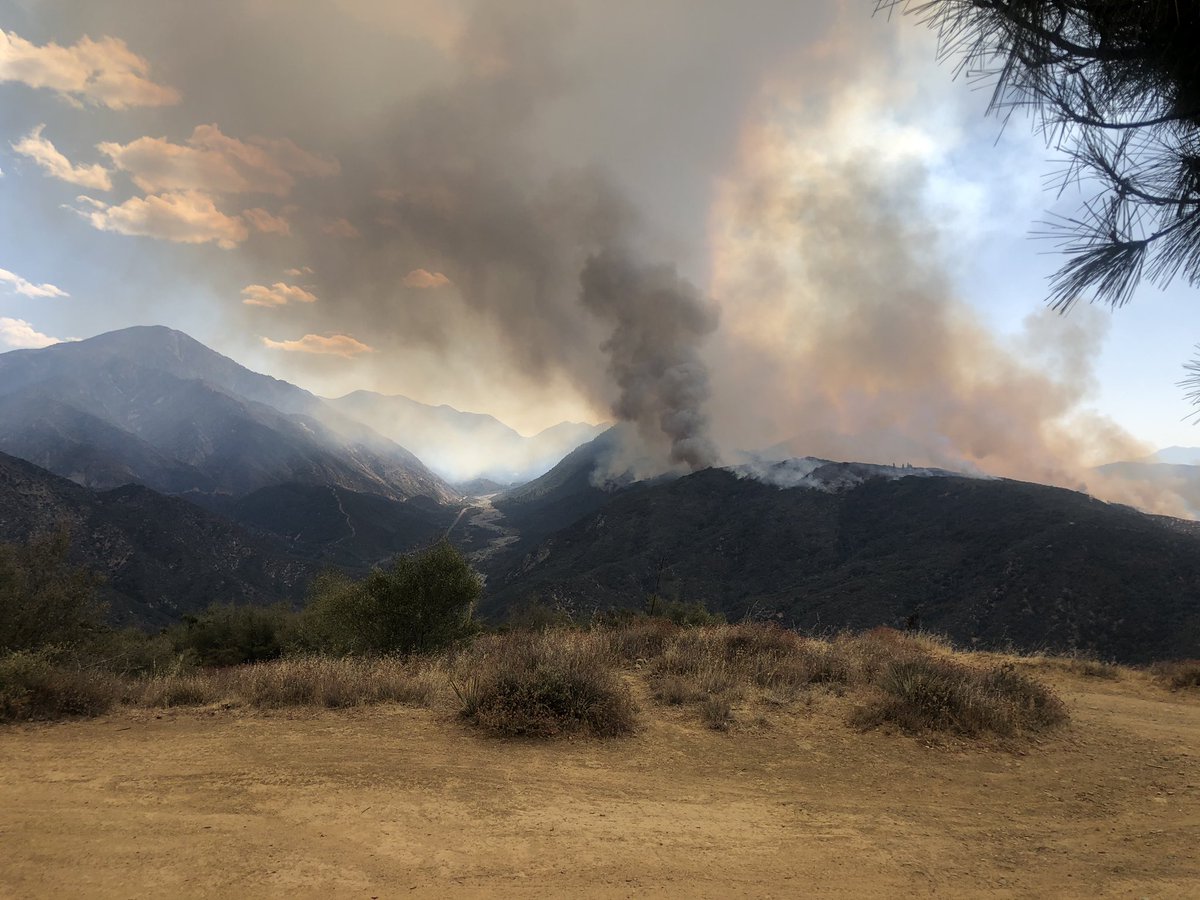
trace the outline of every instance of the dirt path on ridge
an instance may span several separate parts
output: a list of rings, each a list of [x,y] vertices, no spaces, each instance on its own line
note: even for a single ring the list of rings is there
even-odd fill
[[[926,743],[898,734],[856,732],[845,726],[845,699],[817,691],[809,703],[755,725],[756,710],[739,710],[747,728],[725,734],[704,730],[691,712],[647,708],[638,735],[618,741],[506,742],[479,737],[444,713],[393,706],[344,712],[128,711],[101,720],[0,728],[0,897],[486,897],[523,898],[600,897],[1126,897],[1200,897],[1200,696],[1168,693],[1136,675],[1114,683],[1040,672],[1061,689],[1075,720],[1066,732],[1024,752]]]

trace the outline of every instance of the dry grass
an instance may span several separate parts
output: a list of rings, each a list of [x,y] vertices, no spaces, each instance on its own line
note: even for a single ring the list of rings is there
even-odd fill
[[[1200,659],[1189,659],[1156,664],[1150,669],[1153,676],[1172,690],[1176,690],[1188,688],[1200,688]]]
[[[701,723],[718,731],[780,713],[790,706],[808,710],[816,692],[848,707],[849,722],[861,729],[890,723],[907,732],[938,731],[970,737],[1016,737],[1051,730],[1067,720],[1062,704],[1037,681],[1006,663],[988,666],[992,656],[957,653],[943,638],[883,628],[817,640],[768,624],[681,626],[662,620],[646,619],[587,630],[564,627],[482,636],[463,649],[433,657],[395,658],[304,656],[220,669],[180,671],[137,680],[76,673],[31,657],[9,657],[0,668],[0,716],[10,719],[96,714],[118,702],[147,707],[210,706],[341,708],[393,702],[430,707],[449,703],[468,722],[496,735],[549,737],[576,732],[611,738],[634,730],[639,715],[631,686],[641,680],[654,703],[684,709]],[[1115,668],[1091,659],[1041,659],[1036,663],[1064,667],[1081,676],[1107,678]],[[1160,668],[1159,677],[1176,688],[1200,683],[1200,662],[1186,662]]]
[[[546,737],[583,731],[597,737],[614,737],[632,732],[636,725],[638,711],[629,688],[616,669],[618,660],[605,633],[568,630],[552,630],[540,633],[519,633],[482,639],[457,661],[455,690],[461,701],[460,715],[468,722],[496,735]]]
[[[429,705],[436,689],[435,678],[419,663],[390,658],[367,659],[343,657],[299,657],[197,673],[160,676],[146,681],[138,701],[141,705],[162,707],[203,705],[225,703],[263,708],[306,706],[337,708],[392,702],[413,705]]]
[[[1008,665],[987,669],[978,669],[950,660],[928,657],[896,661],[887,666],[873,683],[878,693],[873,700],[855,710],[851,722],[864,729],[891,723],[910,733],[947,732],[969,737],[988,735],[1007,737],[1040,733],[1062,725],[1067,721],[1067,713],[1061,701],[1048,689]]]
[[[80,716],[94,716],[104,714],[122,698],[123,682],[118,678],[107,673],[56,663],[44,654],[19,652],[0,658],[0,722],[50,720]]]

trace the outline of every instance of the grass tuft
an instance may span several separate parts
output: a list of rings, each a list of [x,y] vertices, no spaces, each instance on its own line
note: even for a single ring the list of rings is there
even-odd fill
[[[634,731],[638,712],[629,689],[615,668],[615,659],[608,641],[601,635],[569,631],[552,631],[509,635],[499,639],[482,641],[459,662],[466,675],[456,690],[461,702],[460,714],[468,722],[495,735],[545,737],[581,732],[600,737],[614,737]]]

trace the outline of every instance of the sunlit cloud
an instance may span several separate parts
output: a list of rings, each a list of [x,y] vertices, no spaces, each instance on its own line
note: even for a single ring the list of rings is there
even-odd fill
[[[10,285],[12,290],[16,293],[31,298],[43,298],[66,297],[70,295],[53,284],[35,284],[6,269],[0,269],[0,284]]]
[[[5,317],[0,317],[0,346],[6,347],[10,349],[39,349],[62,342],[61,340],[39,332],[27,321],[20,319]]]
[[[243,303],[247,305],[269,307],[278,307],[287,305],[291,302],[308,303],[315,303],[318,298],[312,293],[298,286],[289,285],[279,281],[270,286],[257,284],[249,285],[242,289]]]
[[[48,174],[58,179],[87,188],[99,190],[110,190],[112,186],[109,171],[99,164],[85,165],[72,164],[50,141],[42,136],[45,125],[41,123],[20,140],[10,145],[15,152],[31,159]]]
[[[171,105],[179,102],[181,94],[173,88],[156,83],[149,78],[149,63],[142,57],[132,52],[122,40],[105,36],[98,41],[85,36],[72,45],[64,47],[55,43],[38,46],[13,33],[0,30],[0,82],[19,82],[34,88],[48,88],[75,105],[91,104],[117,109]]]
[[[403,280],[403,284],[407,287],[418,289],[429,289],[449,286],[453,283],[447,276],[440,272],[432,272],[423,268],[418,268],[407,273]]]
[[[244,141],[224,135],[216,124],[197,126],[185,144],[177,144],[164,138],[142,137],[127,144],[108,142],[99,144],[98,149],[110,158],[117,169],[130,174],[135,184],[145,192],[200,190],[215,193],[260,193],[284,196],[291,192],[297,177],[325,177],[335,175],[341,170],[338,162],[305,151],[289,140],[254,137]]]
[[[314,271],[310,266],[302,266],[300,267],[290,268],[284,271],[284,274],[289,277],[297,278],[312,275]]]
[[[344,218],[338,218],[327,223],[322,229],[323,233],[338,237],[349,238],[356,238],[360,236],[360,231],[350,222]]]
[[[309,334],[297,340],[277,341],[264,337],[261,340],[266,347],[279,350],[321,355],[332,355],[351,358],[364,353],[374,352],[372,347],[350,336],[342,334],[324,335]]]
[[[258,231],[264,233],[272,233],[286,236],[291,234],[290,223],[285,217],[274,215],[262,208],[253,208],[243,211],[242,216]]]
[[[118,205],[110,205],[86,196],[80,196],[77,200],[91,208],[77,211],[97,229],[126,235],[151,237],[179,243],[196,244],[212,242],[225,249],[231,249],[246,239],[249,233],[246,223],[240,216],[229,216],[218,210],[210,196],[199,191],[184,191],[149,196],[144,198],[134,197]]]

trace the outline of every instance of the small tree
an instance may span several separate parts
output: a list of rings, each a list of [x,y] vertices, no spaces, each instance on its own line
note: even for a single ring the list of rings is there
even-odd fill
[[[72,566],[68,561],[70,535],[65,527],[54,532],[36,537],[25,545],[0,545],[0,653],[36,649],[52,645],[65,646],[77,644],[101,628],[104,609],[97,598],[98,578],[83,568]]]
[[[396,559],[389,569],[376,569],[359,582],[338,573],[325,573],[315,581],[304,616],[304,634],[316,649],[337,653],[410,653],[437,650],[473,632],[472,609],[481,593],[481,583],[463,556],[445,540],[424,551]]]

